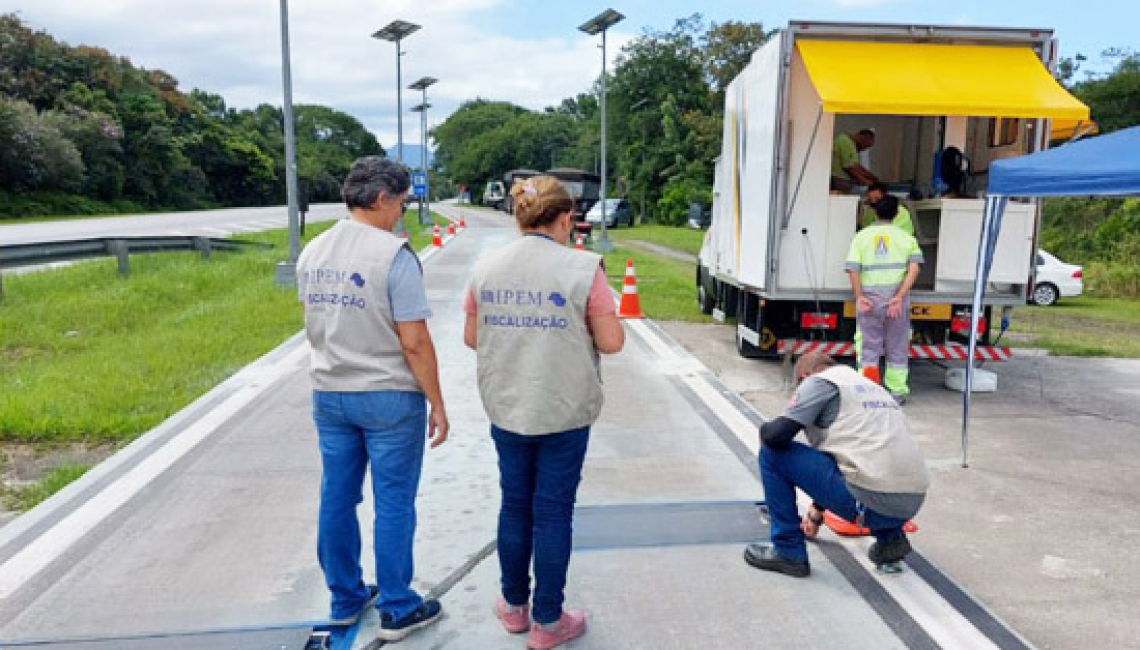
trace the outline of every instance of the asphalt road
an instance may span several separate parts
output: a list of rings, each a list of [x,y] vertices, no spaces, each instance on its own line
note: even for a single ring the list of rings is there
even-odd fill
[[[287,227],[288,223],[287,209],[283,206],[259,208],[236,208],[226,209],[66,220],[57,220],[25,224],[0,222],[0,245],[31,243],[112,236],[181,235],[193,235],[215,237]],[[312,204],[306,220],[312,223],[340,218],[346,213],[343,204]]]

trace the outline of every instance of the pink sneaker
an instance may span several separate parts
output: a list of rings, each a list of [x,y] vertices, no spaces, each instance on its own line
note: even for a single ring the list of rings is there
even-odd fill
[[[532,650],[548,650],[581,636],[586,630],[586,621],[584,612],[577,610],[564,610],[562,617],[556,623],[547,625],[533,624],[528,639],[527,649]]]
[[[495,608],[496,615],[507,632],[513,634],[525,632],[530,628],[529,605],[511,605],[504,600],[501,596],[496,603]]]

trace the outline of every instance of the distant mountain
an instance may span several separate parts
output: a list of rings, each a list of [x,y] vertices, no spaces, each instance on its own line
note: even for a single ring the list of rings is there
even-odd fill
[[[419,168],[421,164],[422,155],[422,147],[418,144],[413,144],[405,142],[403,148],[404,163],[409,167],[415,169]],[[389,157],[396,158],[398,154],[398,147],[394,144],[387,148]],[[429,168],[433,159],[433,155],[429,148],[427,160]]]

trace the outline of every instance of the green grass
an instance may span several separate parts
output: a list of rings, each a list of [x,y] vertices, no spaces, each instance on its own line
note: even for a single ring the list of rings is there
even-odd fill
[[[627,259],[634,261],[642,310],[651,318],[658,320],[674,320],[694,322],[711,322],[711,318],[700,313],[696,299],[694,264],[627,247],[618,246],[614,252],[605,255],[606,275],[617,290],[621,290]]]
[[[77,464],[65,464],[56,468],[43,478],[29,485],[7,489],[3,494],[5,507],[17,511],[27,511],[53,495],[81,476],[89,469],[89,465]]]
[[[410,245],[414,251],[419,251],[430,244],[432,236],[432,225],[420,226],[418,222],[418,211],[414,208],[405,211],[405,223],[410,235]],[[430,214],[433,224],[438,224],[441,228],[441,235],[446,237],[446,228],[449,222],[447,218],[437,212],[431,211]]]
[[[623,228],[609,229],[608,232],[615,241],[630,240],[639,240],[697,255],[700,250],[705,231],[688,228],[659,225],[654,224]]]
[[[1082,296],[1077,298],[1066,298],[1049,307],[1030,306],[1016,309],[1013,314],[1010,332],[1014,335],[1013,346],[1044,348],[1054,355],[1081,356],[1140,357],[1140,301],[1097,298]]]
[[[96,260],[61,269],[7,277],[0,312],[0,440],[26,442],[123,442],[147,431],[251,361],[273,348],[302,328],[301,310],[294,292],[274,286],[274,267],[287,254],[287,231],[281,230],[242,237],[272,244],[274,249],[216,253],[208,262],[189,252],[131,256],[131,276],[119,277],[114,259]],[[308,230],[310,238],[332,224],[320,224]]]

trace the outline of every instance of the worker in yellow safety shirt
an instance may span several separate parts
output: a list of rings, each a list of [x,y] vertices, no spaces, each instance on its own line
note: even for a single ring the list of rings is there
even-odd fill
[[[887,194],[876,205],[877,222],[857,233],[851,244],[845,266],[855,295],[857,328],[862,334],[859,354],[861,370],[872,378],[877,377],[880,358],[886,356],[886,371],[882,384],[901,405],[908,394],[908,368],[910,333],[910,312],[909,293],[918,277],[920,265],[924,260],[916,239],[892,223],[898,212],[898,199]]]
[[[882,198],[888,194],[886,185],[880,182],[874,182],[867,189],[864,195],[864,201],[867,206],[862,215],[859,227],[864,228],[873,224],[878,218],[874,208]],[[897,216],[892,220],[892,224],[907,232],[910,236],[915,236],[915,231],[911,214],[904,205],[899,204]]]
[[[836,137],[833,143],[831,162],[830,191],[838,193],[851,193],[857,185],[868,186],[878,180],[875,175],[862,165],[859,153],[875,145],[875,132],[870,129],[863,129],[854,134],[843,133]]]

